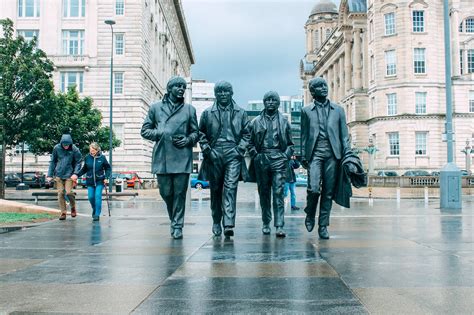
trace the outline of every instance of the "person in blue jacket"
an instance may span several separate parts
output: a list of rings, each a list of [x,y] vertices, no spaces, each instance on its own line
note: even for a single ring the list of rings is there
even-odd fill
[[[90,144],[89,149],[89,154],[85,156],[83,166],[78,173],[73,174],[74,180],[86,173],[86,183],[88,190],[88,198],[92,208],[92,213],[93,221],[99,221],[102,207],[102,191],[104,187],[104,183],[110,175],[111,169],[110,165],[105,157],[101,152],[100,146],[95,142]]]

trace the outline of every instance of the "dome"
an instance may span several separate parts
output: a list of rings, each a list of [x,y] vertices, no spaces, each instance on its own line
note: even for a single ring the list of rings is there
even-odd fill
[[[338,13],[338,10],[336,4],[330,0],[320,0],[313,8],[311,12],[310,16],[317,14],[326,13]]]

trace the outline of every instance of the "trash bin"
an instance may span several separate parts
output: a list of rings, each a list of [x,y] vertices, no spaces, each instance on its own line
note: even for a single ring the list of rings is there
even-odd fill
[[[124,182],[122,181],[116,181],[115,185],[116,191],[117,192],[123,192],[124,190]]]

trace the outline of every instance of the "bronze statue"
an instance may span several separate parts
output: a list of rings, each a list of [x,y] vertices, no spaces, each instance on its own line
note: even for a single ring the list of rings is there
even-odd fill
[[[309,89],[315,102],[303,108],[301,114],[302,165],[308,169],[308,181],[305,225],[309,233],[313,230],[315,223],[315,217],[318,200],[320,200],[320,208],[318,220],[318,233],[320,238],[325,239],[329,238],[327,227],[330,222],[330,214],[338,178],[341,171],[340,162],[346,155],[350,154],[350,149],[348,131],[345,114],[343,108],[327,99],[328,89],[326,81],[319,77],[309,81]]]
[[[172,237],[180,240],[183,236],[182,230],[184,222],[186,195],[189,184],[189,176],[192,171],[193,158],[192,153],[192,147],[198,142],[199,134],[195,108],[191,105],[184,103],[184,95],[186,88],[186,81],[180,77],[173,77],[167,84],[167,92],[161,101],[152,104],[146,117],[141,130],[142,137],[155,142],[152,159],[152,172],[157,175],[160,193],[166,204],[171,223],[170,230]]]
[[[284,225],[284,189],[289,160],[293,153],[293,144],[291,136],[291,127],[287,119],[279,112],[280,98],[277,92],[271,91],[264,95],[263,100],[265,108],[260,115],[253,119],[250,125],[251,135],[248,150],[252,160],[249,169],[249,174],[251,179],[255,178],[258,186],[258,190],[262,212],[262,216],[263,226],[262,231],[264,235],[270,234],[271,230],[269,225],[272,219],[271,207],[273,198],[274,226],[276,227],[276,237],[285,237],[286,234],[283,229]]]
[[[204,111],[201,117],[199,125],[200,135],[200,144],[204,157],[200,171],[199,178],[209,180],[211,193],[211,206],[213,222],[212,233],[219,237],[222,232],[222,224],[224,228],[224,235],[229,237],[234,235],[233,229],[235,225],[237,188],[239,179],[246,179],[248,174],[244,160],[244,156],[250,136],[248,128],[247,113],[232,100],[233,90],[231,84],[224,81],[216,83],[214,90],[216,102]]]

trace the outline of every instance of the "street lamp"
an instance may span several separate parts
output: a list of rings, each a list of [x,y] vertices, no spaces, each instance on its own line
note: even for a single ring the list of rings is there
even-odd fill
[[[461,198],[462,194],[461,179],[461,173],[454,161],[454,147],[452,115],[453,110],[452,103],[451,58],[451,47],[449,9],[449,0],[443,0],[444,31],[445,67],[446,93],[446,119],[445,128],[447,144],[447,164],[440,170],[440,209],[462,209],[462,202]]]
[[[113,26],[117,23],[113,20],[105,20],[104,23],[110,25],[111,31],[111,46],[110,69],[110,104],[109,109],[110,113],[109,114],[110,118],[109,123],[109,162],[111,169],[109,179],[109,192],[112,192],[112,153],[113,131],[112,133],[113,113]]]

